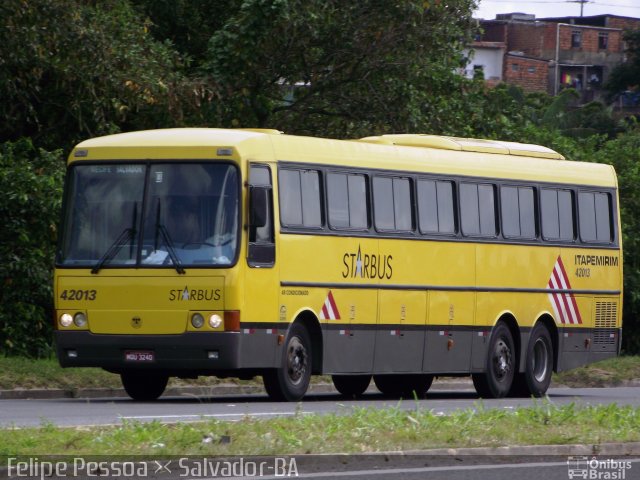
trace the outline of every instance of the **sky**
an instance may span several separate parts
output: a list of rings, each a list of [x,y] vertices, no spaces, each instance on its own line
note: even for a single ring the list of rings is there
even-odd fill
[[[487,19],[494,19],[497,13],[521,12],[535,14],[537,18],[561,16],[580,16],[581,4],[576,1],[560,0],[519,0],[514,1],[506,0],[479,0],[479,7],[473,17]],[[609,14],[640,18],[640,0],[590,0],[583,5],[583,16]]]

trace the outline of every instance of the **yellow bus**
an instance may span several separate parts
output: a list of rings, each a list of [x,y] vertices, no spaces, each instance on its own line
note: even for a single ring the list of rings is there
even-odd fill
[[[267,393],[276,400],[299,400],[306,394],[312,374],[331,375],[338,391],[351,397],[364,393],[372,381],[386,395],[425,394],[435,376],[469,376],[482,397],[546,394],[553,372],[618,355],[620,348],[622,300],[622,253],[616,172],[608,165],[569,161],[546,147],[517,143],[425,135],[384,135],[348,141],[286,135],[274,130],[171,129],[120,134],[84,141],[70,153],[55,277],[57,355],[62,367],[99,367],[120,375],[126,392],[135,400],[154,400],[164,392],[169,376],[192,378],[202,375],[247,378],[262,375]]]

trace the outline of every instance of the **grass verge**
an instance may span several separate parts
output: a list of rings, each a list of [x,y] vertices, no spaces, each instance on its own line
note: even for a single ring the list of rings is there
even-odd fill
[[[0,389],[43,389],[47,388],[60,389],[115,387],[120,386],[119,377],[97,368],[85,369],[62,369],[56,360],[50,359],[43,359],[35,360],[17,357],[0,357]]]
[[[555,405],[542,401],[533,407],[512,410],[484,409],[481,404],[476,408],[442,416],[423,409],[408,411],[398,407],[386,409],[360,408],[348,414],[304,415],[263,420],[248,418],[238,422],[210,421],[165,425],[158,423],[127,423],[121,426],[81,428],[60,428],[47,423],[38,428],[0,430],[0,455],[230,455],[265,455],[323,453],[366,453],[386,451],[402,451],[449,447],[486,447],[522,445],[597,444],[603,443],[640,441],[640,407]]]
[[[119,375],[110,373],[98,368],[61,368],[56,359],[40,359],[36,360],[17,357],[0,357],[0,389],[56,389],[73,390],[91,388],[122,388]],[[235,379],[221,380],[215,377],[201,377],[196,380],[182,380],[175,378],[170,379],[169,386],[190,385],[214,385],[220,383],[233,383],[244,384],[248,382]]]
[[[620,386],[632,381],[640,380],[640,356],[622,356],[617,358],[613,358],[561,373],[554,376],[554,382],[572,387],[603,387]]]

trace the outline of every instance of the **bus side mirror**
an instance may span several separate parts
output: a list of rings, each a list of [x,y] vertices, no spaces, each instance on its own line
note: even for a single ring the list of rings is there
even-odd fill
[[[267,224],[268,218],[269,192],[270,188],[254,186],[250,188],[250,226],[258,228],[263,227]]]

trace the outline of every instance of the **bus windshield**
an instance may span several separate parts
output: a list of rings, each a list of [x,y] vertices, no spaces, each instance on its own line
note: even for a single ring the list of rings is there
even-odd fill
[[[207,266],[231,266],[235,260],[238,240],[239,200],[239,180],[236,167],[228,164],[214,163],[182,163],[74,165],[71,169],[68,184],[68,194],[58,261],[61,266],[90,266],[95,274],[103,267],[114,266],[158,267],[173,268],[182,273],[182,267]]]

